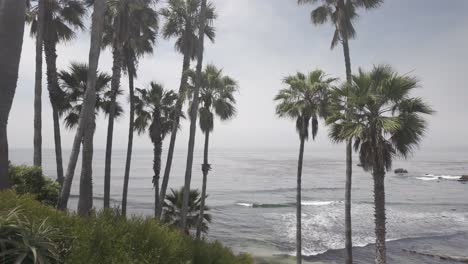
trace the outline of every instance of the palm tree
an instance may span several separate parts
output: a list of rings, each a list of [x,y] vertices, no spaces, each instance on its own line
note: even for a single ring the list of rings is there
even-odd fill
[[[190,230],[192,230],[196,228],[200,219],[202,219],[202,223],[201,232],[207,234],[209,229],[207,224],[211,223],[212,216],[206,212],[211,209],[205,205],[203,211],[205,213],[201,214],[201,203],[200,192],[197,190],[191,190],[189,197],[189,207],[188,214],[187,223],[186,227],[184,231],[186,234],[190,234]],[[163,204],[163,213],[162,222],[166,223],[173,226],[178,227],[180,226],[181,216],[181,211],[183,199],[183,186],[178,190],[171,189],[171,194],[167,195]]]
[[[330,135],[332,139],[339,142],[351,138],[355,139],[354,148],[359,154],[360,161],[364,170],[372,173],[374,184],[374,193],[376,250],[375,263],[380,264],[386,263],[386,248],[385,244],[386,230],[385,195],[384,181],[386,172],[391,169],[393,159],[397,156],[408,157],[421,140],[427,126],[422,114],[432,114],[433,110],[420,98],[409,95],[414,88],[418,87],[418,81],[413,77],[406,75],[400,75],[387,65],[380,65],[375,67],[369,72],[359,71],[358,75],[354,76],[352,85],[336,91],[337,96],[332,105],[334,109],[343,109],[339,111],[334,111],[327,121],[332,124]],[[348,105],[347,110],[343,102],[347,100]]]
[[[207,0],[202,0],[200,9],[199,34],[196,53],[197,61],[195,77],[195,85],[193,91],[193,101],[191,102],[192,106],[189,114],[190,116],[190,133],[189,137],[187,158],[184,185],[184,196],[181,213],[181,230],[185,229],[188,211],[188,206],[191,180],[192,176],[193,160],[194,147],[195,143],[196,125],[198,113],[199,101],[199,94],[201,82],[201,78],[203,63],[205,28],[207,24],[206,17],[206,10],[208,9]]]
[[[149,89],[145,90],[141,89],[137,89],[137,94],[134,99],[137,118],[135,120],[135,129],[139,135],[147,131],[154,146],[153,151],[154,156],[153,163],[153,169],[154,173],[153,180],[153,184],[155,191],[155,217],[156,215],[156,208],[159,203],[159,182],[161,166],[162,145],[165,138],[170,132],[173,124],[174,110],[175,103],[178,95],[171,90],[167,91],[158,83],[152,82]]]
[[[95,88],[97,80],[97,71],[102,41],[102,36],[104,28],[104,16],[106,8],[106,4],[105,0],[94,0],[94,9],[92,17],[92,25],[90,45],[87,85],[76,133],[73,143],[64,183],[62,187],[57,208],[62,209],[66,209],[68,201],[81,143],[83,143],[82,172],[80,182],[80,196],[78,204],[78,213],[81,215],[88,215],[93,205],[92,176],[93,140],[94,133],[96,94]]]
[[[49,94],[53,112],[54,136],[57,170],[57,181],[63,184],[63,166],[60,127],[59,113],[62,106],[63,98],[63,94],[59,87],[57,73],[57,65],[56,67],[57,57],[56,46],[60,43],[69,41],[75,37],[75,30],[79,30],[84,29],[83,18],[86,13],[86,7],[84,1],[74,0],[48,0],[44,2],[44,36],[43,34],[46,63],[47,65],[47,78]],[[29,13],[28,20],[31,24],[31,35],[36,35],[38,27],[37,24],[39,12],[38,8],[33,8]]]
[[[76,129],[83,104],[85,92],[87,88],[88,68],[87,64],[71,63],[68,71],[63,70],[58,73],[58,75],[63,92],[64,90],[66,104],[61,114],[65,116],[64,119],[65,127],[69,129]],[[109,84],[111,80],[111,76],[106,73],[97,73],[96,89],[96,94],[95,115],[101,112],[108,114],[110,106],[110,93]],[[116,114],[116,118],[120,116],[123,112],[123,108],[118,104]]]
[[[321,4],[311,12],[311,20],[314,25],[321,25],[330,21],[335,29],[331,44],[331,49],[335,48],[341,41],[345,61],[346,75],[347,83],[352,83],[352,75],[350,54],[349,47],[349,40],[355,38],[356,32],[353,24],[358,15],[356,11],[359,8],[370,9],[379,7],[384,0],[298,0],[298,4],[316,3],[320,2]],[[351,199],[352,177],[352,138],[346,142],[346,172],[345,195],[345,239],[346,257],[345,264],[353,264],[352,249],[352,236],[351,213]]]
[[[174,152],[176,138],[180,121],[180,117],[185,99],[186,89],[188,77],[186,73],[189,70],[191,61],[195,58],[199,28],[197,27],[200,16],[201,0],[169,0],[167,7],[162,9],[161,13],[166,19],[162,32],[165,39],[176,38],[175,49],[183,55],[183,62],[180,86],[178,91],[179,97],[176,106],[175,122],[172,129],[166,164],[160,194],[160,201],[163,202],[167,190]],[[212,26],[212,22],[216,17],[215,9],[210,5],[205,12],[205,16],[207,23],[204,33],[213,43],[215,36],[215,30]],[[157,216],[160,217],[162,210],[162,203],[157,206]]]
[[[297,173],[297,181],[296,216],[297,220],[296,233],[296,256],[298,264],[302,263],[302,247],[301,224],[301,185],[303,158],[305,141],[309,139],[309,125],[311,122],[311,130],[312,138],[315,139],[318,129],[318,119],[324,116],[326,106],[328,99],[328,92],[331,85],[336,79],[327,77],[323,71],[319,70],[315,70],[307,75],[301,73],[291,76],[285,77],[284,82],[288,87],[279,91],[274,100],[279,102],[276,108],[276,114],[280,117],[296,120],[296,127],[300,140],[300,146]]]
[[[34,145],[33,158],[34,166],[42,167],[42,78],[43,46],[44,25],[45,5],[45,0],[38,0],[38,12],[36,42],[36,62],[35,77],[35,81],[34,108]]]
[[[210,134],[213,130],[214,124],[214,118],[216,114],[223,122],[234,117],[236,113],[234,93],[238,90],[237,82],[228,76],[224,76],[222,69],[218,69],[213,65],[208,65],[202,74],[199,99],[201,103],[199,108],[200,122],[199,121],[200,128],[205,135],[204,152],[204,161],[202,165],[203,181],[201,196],[200,216],[204,214],[206,196],[207,180],[208,172],[212,169],[211,164],[208,163],[208,154],[209,138]],[[196,238],[200,239],[203,226],[203,219],[199,217],[196,233]],[[194,73],[190,73],[192,83],[195,79]]]
[[[18,76],[19,64],[21,56],[25,20],[26,0],[4,0],[0,5],[0,58],[0,80],[2,80],[0,87],[0,190],[6,189],[10,187],[8,175],[9,157],[7,133],[7,127],[8,119],[16,89]]]
[[[134,120],[134,114],[135,110],[134,103],[134,80],[137,76],[137,68],[138,60],[147,54],[152,54],[159,25],[159,21],[158,14],[152,9],[147,6],[142,6],[142,8],[134,9],[130,15],[131,19],[129,37],[124,45],[123,52],[124,61],[123,62],[123,69],[127,72],[129,83],[129,103],[130,107],[129,112],[129,128],[127,152],[124,179],[122,199],[122,214],[126,215],[127,202],[128,186],[130,174],[131,159],[133,144]]]

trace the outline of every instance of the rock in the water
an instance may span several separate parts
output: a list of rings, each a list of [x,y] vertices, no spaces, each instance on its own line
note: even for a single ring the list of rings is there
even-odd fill
[[[464,175],[460,177],[459,181],[467,182],[468,180],[468,175]]]
[[[402,168],[399,168],[395,170],[394,173],[399,174],[405,174],[409,172],[407,170]]]

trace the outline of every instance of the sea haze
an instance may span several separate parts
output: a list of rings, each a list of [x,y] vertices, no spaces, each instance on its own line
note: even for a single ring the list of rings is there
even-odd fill
[[[249,252],[255,255],[266,256],[277,254],[293,254],[295,249],[295,209],[297,153],[295,149],[280,150],[264,149],[213,149],[209,155],[213,168],[208,177],[208,205],[213,218],[209,234],[209,239],[218,239],[238,252]],[[457,181],[461,175],[468,174],[468,149],[448,149],[421,152],[409,160],[395,160],[394,168],[405,168],[410,172],[404,176],[389,172],[386,177],[388,240],[460,234],[468,229],[468,185]],[[333,249],[344,249],[344,182],[345,176],[344,151],[314,150],[312,144],[306,147],[303,176],[303,254],[314,255]],[[359,168],[356,156],[354,163],[352,209],[354,246],[364,246],[374,241],[372,176]],[[131,213],[149,215],[153,213],[152,162],[152,150],[134,150],[129,190],[129,209]],[[121,198],[126,150],[115,150],[113,156],[111,196],[117,206]],[[100,207],[102,203],[103,189],[104,151],[96,150],[94,156],[93,180],[94,184],[95,206]],[[174,164],[169,184],[172,189],[182,186],[185,169],[186,151],[177,150],[174,157]],[[32,150],[12,148],[10,158],[13,164],[31,164]],[[54,150],[43,150],[44,172],[51,177],[55,176]],[[200,188],[202,152],[197,150],[194,161],[193,188]],[[76,207],[80,173],[76,171],[73,183],[70,207]],[[64,160],[68,159],[69,152],[65,151]]]

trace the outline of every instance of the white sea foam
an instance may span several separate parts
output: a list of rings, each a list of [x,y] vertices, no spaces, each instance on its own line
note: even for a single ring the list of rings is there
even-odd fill
[[[235,204],[237,205],[247,207],[253,207],[253,203],[245,203],[239,202]]]
[[[342,203],[341,201],[303,201],[300,203],[304,206],[321,206],[332,205]]]
[[[462,176],[446,175],[442,175],[426,174],[425,176],[417,177],[416,178],[416,179],[426,181],[446,180],[450,180],[455,181],[460,179],[461,177]]]

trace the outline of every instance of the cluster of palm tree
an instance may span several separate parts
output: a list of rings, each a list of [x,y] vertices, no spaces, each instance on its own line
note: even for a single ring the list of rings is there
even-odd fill
[[[209,134],[213,131],[214,117],[218,115],[221,120],[228,120],[236,115],[234,94],[237,90],[237,83],[213,65],[209,65],[203,70],[204,37],[214,42],[215,34],[213,23],[217,16],[214,5],[206,0],[170,0],[158,11],[155,0],[19,0],[1,4],[2,26],[15,22],[12,28],[2,30],[2,34],[10,34],[8,41],[2,43],[2,53],[8,48],[11,59],[2,61],[2,69],[14,69],[0,73],[12,83],[4,82],[8,89],[2,89],[2,150],[1,170],[5,169],[4,163],[8,164],[8,150],[6,142],[6,123],[16,83],[22,40],[16,37],[23,32],[25,22],[30,24],[30,33],[36,40],[36,58],[34,124],[34,165],[42,166],[42,70],[42,62],[44,53],[47,69],[47,86],[53,113],[57,179],[62,187],[57,208],[66,210],[79,152],[83,153],[79,193],[78,213],[84,216],[88,215],[93,206],[92,164],[93,156],[93,140],[97,114],[104,113],[108,119],[104,177],[104,208],[110,208],[110,191],[113,136],[114,121],[125,112],[117,100],[122,93],[122,73],[128,77],[129,111],[129,126],[127,154],[122,199],[122,213],[126,216],[134,132],[148,134],[154,146],[153,183],[155,194],[155,218],[175,223],[183,230],[195,229],[197,238],[207,231],[206,217],[202,217],[209,208],[205,206],[207,178],[211,166],[208,162]],[[158,34],[167,39],[175,38],[175,49],[183,55],[183,69],[178,93],[166,89],[156,82],[151,82],[146,89],[135,87],[134,82],[137,77],[139,59],[153,53]],[[184,105],[188,105],[188,114],[190,118],[190,134],[185,185],[177,195],[181,197],[178,221],[173,221],[174,210],[167,207],[175,193],[166,197],[177,133],[180,128],[180,120],[185,117]],[[85,29],[84,21],[89,7],[93,7],[89,64],[73,62],[67,70],[57,70],[57,45],[70,41],[76,36],[77,32]],[[205,136],[203,175],[203,186],[201,194],[190,189],[196,126],[200,112],[200,127]],[[76,131],[66,173],[63,168],[61,138],[61,122],[68,128]],[[101,49],[111,48],[113,61],[111,74],[97,71]],[[170,134],[171,136],[163,179],[160,185],[162,148],[164,139]],[[0,189],[9,188],[7,173],[1,173]],[[194,219],[193,205],[195,197],[197,204],[195,211],[199,211]],[[197,60],[196,68],[191,70],[191,62]],[[160,31],[160,17],[165,19]],[[17,15],[10,18],[9,13]]]
[[[349,45],[349,40],[355,38],[356,32],[353,24],[358,15],[358,8],[372,9],[380,6],[384,0],[298,0],[298,4],[319,4],[311,13],[312,24],[319,25],[330,22],[335,28],[331,45],[331,49],[341,44],[344,52],[346,75],[346,82],[337,88],[336,79],[327,77],[322,70],[316,70],[308,74],[297,73],[284,79],[286,88],[281,90],[275,98],[278,102],[276,111],[278,116],[295,119],[300,141],[300,147],[297,174],[297,226],[296,233],[297,264],[302,263],[301,206],[301,183],[304,147],[304,143],[309,137],[309,125],[311,125],[313,140],[318,130],[318,119],[322,118],[330,128],[329,136],[333,142],[346,142],[345,225],[345,263],[349,264],[353,263],[352,246],[351,205],[352,171],[352,149],[358,152],[363,169],[372,173],[374,184],[374,189],[376,250],[375,263],[380,264],[386,263],[386,250],[385,243],[386,229],[384,177],[387,171],[391,168],[392,160],[398,156],[407,157],[418,144],[426,129],[426,123],[421,115],[434,112],[421,98],[411,97],[410,92],[418,86],[418,81],[411,76],[398,74],[393,68],[387,65],[376,65],[369,73],[360,69],[357,75],[352,75]]]

